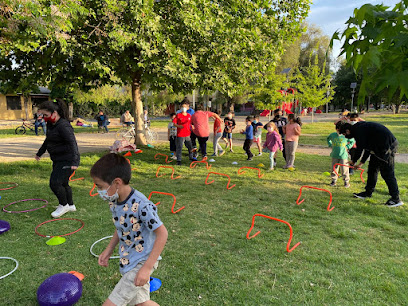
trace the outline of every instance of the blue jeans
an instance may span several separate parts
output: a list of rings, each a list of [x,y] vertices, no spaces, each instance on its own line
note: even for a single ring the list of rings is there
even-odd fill
[[[35,124],[35,133],[38,137],[38,127],[41,126],[42,126],[43,132],[45,136],[46,134],[46,125],[45,121],[40,122],[36,121],[35,120],[34,126]]]

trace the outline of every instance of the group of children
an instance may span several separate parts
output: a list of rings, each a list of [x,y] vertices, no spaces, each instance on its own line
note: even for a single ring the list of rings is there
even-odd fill
[[[295,154],[301,132],[301,120],[291,113],[288,118],[282,117],[282,111],[278,109],[274,111],[274,117],[269,123],[264,126],[259,120],[259,115],[253,117],[249,116],[246,119],[246,128],[240,131],[245,137],[243,148],[247,155],[247,160],[252,161],[254,156],[251,151],[251,147],[254,142],[257,146],[258,152],[257,156],[261,156],[263,152],[269,153],[270,163],[269,169],[273,170],[276,165],[276,154],[277,150],[281,150],[286,163],[283,169],[294,169]],[[174,113],[170,114],[171,121],[168,125],[168,139],[170,143],[170,150],[173,154],[172,159],[181,160],[181,149],[184,142],[189,150],[190,159],[192,159],[191,151],[193,150],[188,140],[183,139],[177,149],[176,143],[177,139],[183,136],[182,133],[191,133],[191,123],[187,120],[184,124],[180,124],[182,118],[188,118],[187,114],[190,109],[188,105],[182,105],[182,110],[181,115]],[[232,133],[236,126],[236,123],[233,117],[233,113],[229,112],[224,119],[224,129],[222,129],[222,122],[220,117],[220,113],[214,114],[213,143],[214,152],[211,156],[223,156],[228,149],[233,153]],[[262,144],[262,134],[263,128],[267,130],[266,139]],[[220,138],[224,140],[226,145],[224,150],[219,143]]]
[[[270,165],[269,170],[273,170],[276,165],[276,153],[278,150],[282,151],[285,162],[284,169],[294,170],[295,155],[301,133],[301,120],[293,114],[289,114],[287,119],[282,116],[282,111],[278,109],[274,111],[274,118],[264,126],[259,120],[259,116],[248,116],[245,121],[247,127],[239,132],[245,135],[245,140],[243,145],[243,149],[247,155],[247,161],[253,160],[254,155],[251,151],[251,147],[254,142],[257,146],[258,152],[257,156],[261,156],[263,152],[269,153]],[[341,122],[347,121],[353,123],[361,121],[357,114],[349,114],[336,122],[336,132],[330,134],[327,138],[327,142],[332,151],[330,155],[332,157],[331,186],[337,186],[338,174],[339,167],[346,188],[350,187],[349,180],[353,170],[345,166],[339,166],[335,167],[335,164],[347,165],[349,154],[353,154],[355,147],[355,143],[354,139],[348,139],[338,132]],[[222,122],[219,115],[214,119],[213,142],[214,152],[212,156],[222,156],[228,148],[233,153],[232,138],[232,133],[236,126],[232,112],[229,112],[224,119],[224,129],[222,130]],[[168,126],[168,135],[170,143],[170,149],[174,154],[172,158],[175,159],[176,151],[177,127],[173,124],[176,114],[170,114],[172,120]],[[224,151],[219,143],[220,138],[224,140],[227,145]],[[263,129],[267,130],[265,140],[262,145],[262,134]]]

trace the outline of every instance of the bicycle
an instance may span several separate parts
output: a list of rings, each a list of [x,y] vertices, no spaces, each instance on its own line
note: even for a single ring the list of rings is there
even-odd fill
[[[23,119],[22,120],[23,122],[21,126],[17,127],[15,130],[15,134],[20,135],[26,134],[27,130],[32,132],[35,133],[35,125],[33,122]],[[42,127],[40,126],[38,126],[38,133],[42,133]]]
[[[135,126],[133,124],[129,126],[131,127],[127,127],[119,129],[116,133],[116,139],[119,140],[126,140],[130,143],[132,139],[135,140],[136,134]],[[148,144],[153,144],[157,142],[158,140],[158,135],[156,131],[150,129],[149,125],[145,123],[143,133],[144,133],[146,140]]]

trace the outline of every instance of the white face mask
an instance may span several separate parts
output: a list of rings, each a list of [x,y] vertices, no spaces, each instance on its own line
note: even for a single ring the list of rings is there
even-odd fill
[[[270,133],[273,131],[271,127],[267,127],[267,131]]]
[[[350,121],[350,124],[353,125],[357,123],[357,121]]]
[[[182,111],[183,113],[187,112],[187,108],[186,107],[182,107]]]
[[[116,190],[115,194],[114,194],[110,196],[108,195],[108,191],[111,186],[111,184],[106,190],[102,190],[98,189],[97,191],[100,197],[104,200],[112,202],[118,199],[119,197],[117,190]]]

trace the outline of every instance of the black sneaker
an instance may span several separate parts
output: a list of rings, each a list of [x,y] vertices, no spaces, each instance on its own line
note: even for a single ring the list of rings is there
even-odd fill
[[[336,181],[332,180],[332,183],[331,181],[330,186],[335,187],[336,185]]]
[[[370,198],[371,196],[371,194],[369,194],[365,191],[363,192],[357,193],[353,193],[353,196],[360,199]]]
[[[181,166],[181,161],[177,161],[177,165],[180,166]]]
[[[250,157],[246,160],[248,161],[252,161],[253,159],[254,158]]]
[[[395,198],[391,198],[384,204],[388,207],[396,207],[400,206],[404,204],[399,198],[393,199]]]

